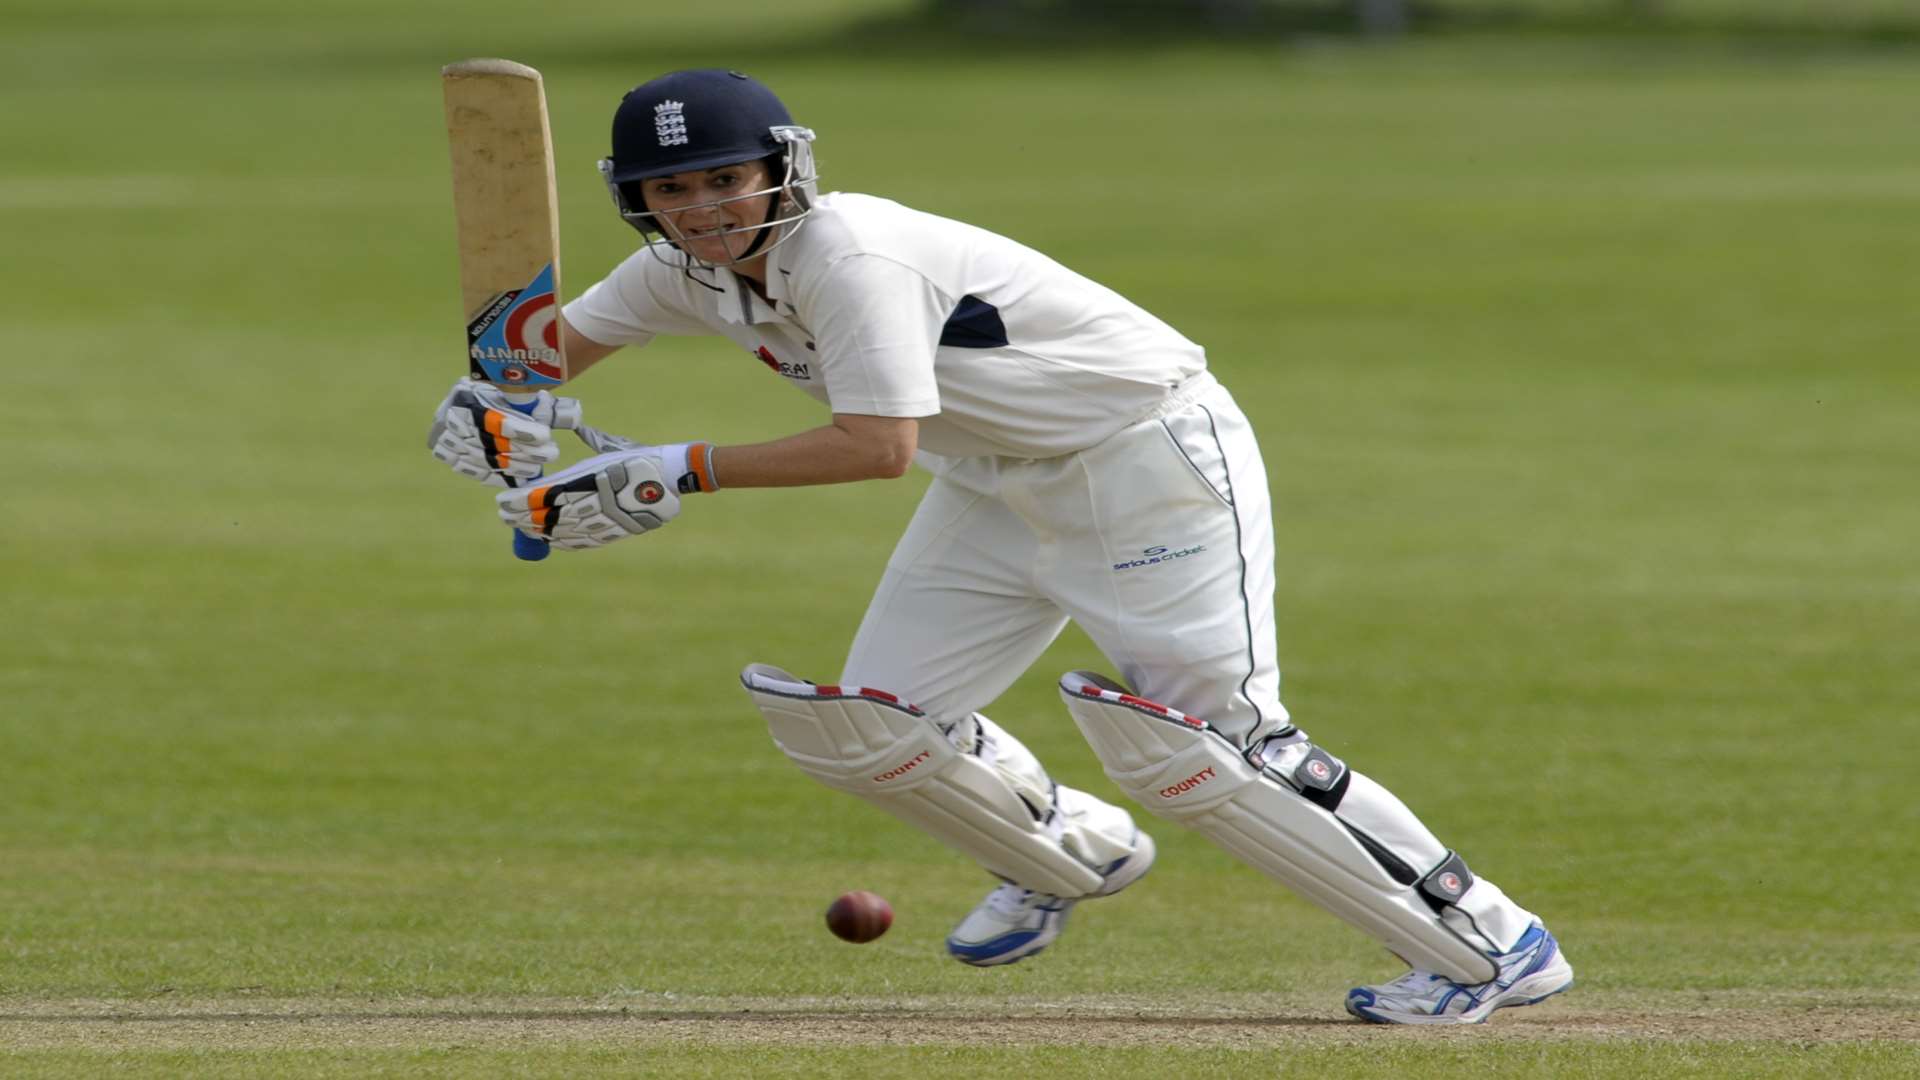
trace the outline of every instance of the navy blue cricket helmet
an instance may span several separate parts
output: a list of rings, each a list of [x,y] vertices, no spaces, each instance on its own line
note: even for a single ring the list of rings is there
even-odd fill
[[[621,216],[653,244],[675,245],[646,205],[639,181],[765,159],[776,185],[737,198],[755,198],[779,191],[752,249],[743,258],[761,254],[789,236],[810,211],[817,192],[811,130],[795,125],[787,108],[767,86],[741,72],[720,69],[674,71],[637,86],[626,94],[615,113],[611,135],[612,153],[598,165]]]

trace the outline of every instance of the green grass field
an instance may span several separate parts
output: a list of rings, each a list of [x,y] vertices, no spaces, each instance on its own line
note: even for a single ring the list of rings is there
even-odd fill
[[[19,502],[0,542],[0,1075],[737,1075],[1894,1076],[1920,1072],[1920,811],[1911,792],[1920,641],[1920,302],[1920,52],[1846,45],[1462,36],[1376,48],[1330,39],[996,54],[994,47],[855,52],[836,25],[906,3],[740,1],[724,12],[595,1],[539,17],[501,3],[331,1],[284,13],[250,3],[0,3],[0,285],[15,346],[5,424]],[[1005,971],[965,970],[939,944],[988,883],[977,870],[875,811],[811,784],[774,749],[734,677],[756,659],[830,678],[921,480],[704,499],[658,537],[533,566],[512,562],[486,490],[448,475],[423,449],[429,412],[463,365],[436,67],[466,55],[512,55],[546,71],[560,162],[569,297],[632,248],[592,169],[620,93],[671,66],[740,65],[766,78],[818,132],[827,187],[883,194],[1008,233],[1129,294],[1201,342],[1260,429],[1276,495],[1282,659],[1290,708],[1319,741],[1394,788],[1475,865],[1548,918],[1580,973],[1576,992],[1467,1032],[1380,1031],[1346,1021],[1341,993],[1398,966],[1364,939],[1195,838],[1161,825],[1161,865],[1125,897],[1084,906],[1047,956]],[[812,406],[729,345],[671,340],[607,362],[577,386],[592,421],[644,439],[757,440],[818,422]],[[1060,670],[1108,665],[1073,631],[994,709],[1068,782],[1116,797],[1052,693]],[[888,937],[854,948],[825,934],[819,913],[849,887],[888,895],[900,916]]]

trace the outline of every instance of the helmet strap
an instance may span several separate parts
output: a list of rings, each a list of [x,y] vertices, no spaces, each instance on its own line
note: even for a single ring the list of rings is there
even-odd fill
[[[775,172],[771,166],[775,159],[779,161],[782,179],[778,191],[771,199],[761,228],[757,230],[755,237],[736,262],[752,258],[766,242],[771,233],[771,223],[778,217],[783,204],[786,200],[790,181],[790,166],[787,155],[777,154],[761,160],[768,165],[766,171],[770,182]]]

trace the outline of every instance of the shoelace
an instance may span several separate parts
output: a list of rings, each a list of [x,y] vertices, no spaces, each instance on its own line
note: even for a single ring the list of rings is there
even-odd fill
[[[1035,903],[1044,902],[1053,898],[1015,885],[1003,884],[988,897],[988,904],[997,912],[1008,915],[1019,915]]]

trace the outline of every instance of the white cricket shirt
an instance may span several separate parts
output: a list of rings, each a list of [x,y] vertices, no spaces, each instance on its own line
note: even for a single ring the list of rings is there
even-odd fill
[[[643,345],[657,335],[724,335],[783,378],[839,413],[919,418],[919,446],[944,457],[1048,458],[1087,449],[1140,418],[1164,400],[1168,390],[1206,369],[1203,349],[1113,291],[1006,237],[871,196],[835,192],[820,198],[802,229],[770,254],[765,301],[729,272],[694,272],[698,280],[642,249],[563,309],[568,323],[591,340],[610,345]]]

